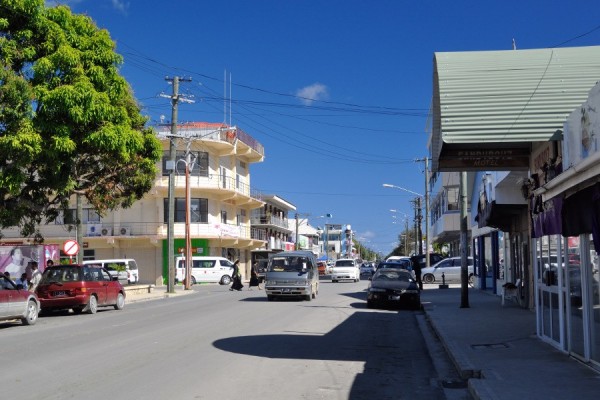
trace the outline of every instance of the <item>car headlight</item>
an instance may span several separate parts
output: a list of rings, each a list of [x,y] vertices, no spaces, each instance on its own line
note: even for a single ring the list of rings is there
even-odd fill
[[[302,280],[304,281],[299,281],[295,282],[295,285],[298,286],[305,286],[309,283],[308,282],[307,280]]]
[[[418,290],[408,289],[404,289],[406,290],[402,290],[401,293],[416,294],[420,292]]]
[[[381,288],[370,288],[369,291],[374,292],[386,292],[386,290]]]

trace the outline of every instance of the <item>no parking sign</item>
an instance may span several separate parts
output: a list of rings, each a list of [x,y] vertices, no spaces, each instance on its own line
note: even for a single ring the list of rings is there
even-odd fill
[[[63,247],[63,251],[66,255],[71,256],[73,256],[77,254],[79,250],[79,245],[77,241],[75,240],[68,240],[64,243]]]

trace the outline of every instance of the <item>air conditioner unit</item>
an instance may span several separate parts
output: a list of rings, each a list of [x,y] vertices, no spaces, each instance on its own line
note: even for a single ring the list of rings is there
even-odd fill
[[[129,227],[123,227],[119,228],[119,235],[123,236],[127,236],[131,235],[131,228]]]
[[[100,224],[87,224],[87,227],[86,236],[99,236],[101,235],[102,225]]]
[[[101,236],[112,236],[112,227],[102,227],[101,232]]]

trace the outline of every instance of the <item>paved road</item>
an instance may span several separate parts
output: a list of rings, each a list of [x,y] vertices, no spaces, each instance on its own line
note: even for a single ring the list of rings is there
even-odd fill
[[[444,391],[439,384],[440,354],[435,354],[436,365],[432,362],[420,328],[424,321],[422,312],[367,310],[364,301],[366,282],[333,284],[322,280],[319,296],[313,301],[287,301],[267,302],[263,291],[230,292],[227,287],[211,285],[195,286],[193,295],[129,304],[123,311],[107,310],[94,315],[76,315],[65,313],[40,318],[34,327],[0,324],[2,371],[0,378],[2,398],[23,399],[282,399],[445,399]]]

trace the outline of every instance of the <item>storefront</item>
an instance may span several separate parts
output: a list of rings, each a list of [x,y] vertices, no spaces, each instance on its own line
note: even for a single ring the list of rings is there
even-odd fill
[[[600,265],[597,251],[600,247],[600,152],[598,152],[600,141],[594,133],[600,131],[600,118],[595,110],[600,109],[600,83],[592,89],[587,101],[571,113],[564,126],[561,152],[550,158],[550,163],[539,176],[535,176],[532,204],[532,232],[535,244],[533,258],[535,265],[537,334],[558,348],[600,369]]]

